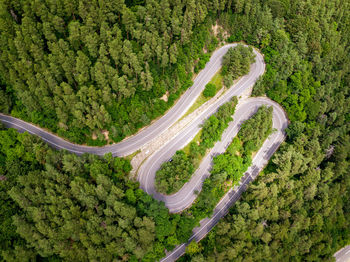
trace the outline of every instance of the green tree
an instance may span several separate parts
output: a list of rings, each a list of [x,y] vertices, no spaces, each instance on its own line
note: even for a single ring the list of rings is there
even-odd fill
[[[255,61],[255,55],[251,47],[246,47],[242,45],[238,45],[229,49],[223,58],[222,67],[222,73],[224,77],[224,82],[225,86],[229,87],[233,84],[233,80],[248,73],[250,68],[250,64]]]
[[[199,244],[195,241],[191,241],[191,243],[190,244],[186,246],[186,253],[192,256],[201,251],[201,248]]]
[[[215,96],[216,92],[216,86],[214,84],[210,83],[208,83],[205,87],[205,89],[203,91],[203,95],[206,97],[211,97]]]

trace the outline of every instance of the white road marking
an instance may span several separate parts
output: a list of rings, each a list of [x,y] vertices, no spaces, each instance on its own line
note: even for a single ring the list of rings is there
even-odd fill
[[[170,109],[166,114],[152,125],[146,128],[134,136],[117,144],[100,148],[76,145],[57,137],[55,138],[67,145],[60,145],[47,139],[42,137],[43,140],[56,147],[61,149],[65,149],[73,153],[82,154],[89,151],[96,154],[102,155],[109,152],[120,155],[126,155],[136,151],[143,145],[156,137],[162,133],[182,116],[194,102],[204,88],[204,84],[210,81],[210,78],[221,68],[217,65],[221,62],[221,58],[228,49],[237,44],[231,44],[221,48],[214,53],[207,65],[210,68],[202,70],[195,80],[193,86],[186,91],[177,104]],[[226,102],[234,95],[238,96],[244,91],[254,85],[259,76],[263,74],[265,70],[265,65],[262,55],[254,49],[254,53],[257,55],[255,63],[251,67],[249,74],[244,76],[219,99],[192,122],[195,123],[216,111],[219,106]],[[221,211],[228,207],[228,203],[235,197],[240,194],[239,191],[242,187],[232,189],[221,199],[216,207],[218,207],[230,192],[235,192],[229,198],[227,203],[194,234],[190,237],[190,241],[200,234],[207,225],[213,221],[219,215]],[[276,103],[264,98],[256,98],[256,103],[265,104],[269,104],[274,106],[274,124],[283,125],[282,118],[286,119],[286,116],[282,108]],[[8,123],[32,134],[36,133],[18,124],[3,119],[2,121]],[[252,162],[258,161],[256,164],[259,169],[261,162],[266,163],[265,159],[257,160],[264,147],[264,144],[254,158]],[[25,125],[31,126],[38,132],[44,132],[51,136],[56,136],[52,134],[26,122],[17,120]],[[184,198],[182,195],[182,200],[171,204],[176,206],[186,200],[191,193],[191,190]],[[245,187],[248,177],[255,178],[251,176],[251,166],[247,169],[250,173],[241,182]],[[164,261],[186,244],[181,244],[162,261]],[[282,133],[282,138],[285,136],[282,129],[278,135],[274,136],[271,146]],[[223,133],[226,137],[222,140],[227,144],[226,138],[229,137],[229,133]],[[194,188],[196,188],[202,180],[198,179],[195,184]],[[247,106],[247,100],[239,106]],[[70,148],[79,148],[84,151],[75,150]],[[236,126],[231,129],[238,132]],[[148,176],[146,176],[146,186],[148,183]],[[186,135],[193,129],[189,128]],[[156,161],[151,164],[153,168]],[[141,176],[140,182],[144,181]],[[6,115],[0,114],[0,117]],[[221,144],[217,147],[220,149]],[[267,141],[271,141],[272,137]],[[97,151],[93,152],[94,148]],[[193,200],[188,203],[191,204]],[[151,135],[152,138],[148,139]],[[143,170],[141,166],[140,170]]]

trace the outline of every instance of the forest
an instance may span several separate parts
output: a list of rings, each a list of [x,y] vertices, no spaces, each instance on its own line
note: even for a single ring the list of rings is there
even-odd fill
[[[182,150],[178,150],[173,156],[170,161],[165,162],[156,173],[156,178],[155,185],[158,192],[165,194],[173,194],[180,190],[187,181],[189,181],[195,170],[199,167],[200,161],[210,149],[214,146],[215,142],[220,140],[222,134],[232,120],[232,115],[234,114],[237,103],[237,97],[233,97],[230,101],[222,105],[217,112],[210,116],[203,124],[200,135],[200,139],[197,141],[191,141],[189,145],[189,152],[187,153]]]
[[[286,141],[275,154],[268,165],[219,224],[198,244],[192,242],[181,261],[334,261],[333,254],[350,241],[350,94],[350,4],[348,0],[281,0],[163,1],[147,0],[133,1],[113,0],[89,1],[33,1],[5,0],[0,2],[0,111],[44,127],[73,142],[92,145],[100,145],[121,140],[164,113],[191,84],[194,76],[202,68],[220,42],[244,42],[259,49],[264,55],[267,70],[254,87],[253,96],[266,95],[283,106],[290,120]],[[187,240],[199,217],[213,210],[197,204],[203,203],[201,193],[193,206],[181,214],[170,215],[164,206],[138,188],[138,184],[129,180],[130,164],[125,160],[108,156],[104,158],[88,155],[80,157],[50,148],[38,138],[1,127],[0,142],[0,237],[1,261],[68,261],[105,260],[154,261],[164,256],[164,252]],[[253,149],[254,144],[242,146],[239,134],[228,149],[226,157],[230,158],[234,152]],[[246,128],[247,135],[256,136],[257,130]],[[217,36],[213,33],[212,25],[220,25]],[[107,141],[101,133],[106,130],[110,133]],[[168,90],[168,102],[160,99]],[[212,143],[210,138],[206,138],[207,146]]]
[[[207,14],[224,8],[221,4],[213,5],[208,1],[199,2],[191,1],[139,1],[139,6],[122,0],[80,1],[62,0],[58,1],[6,0],[0,2],[0,28],[1,34],[0,47],[1,51],[0,62],[0,107],[1,111],[34,123],[46,128],[75,143],[94,145],[102,145],[122,140],[164,113],[187,88],[192,85],[192,75],[204,67],[219,41],[209,32],[214,19]],[[168,94],[167,101],[160,99],[164,94]],[[108,141],[103,134],[104,130],[108,132]]]
[[[0,260],[12,261],[110,261],[114,259],[132,261],[154,261],[163,257],[165,248],[170,250],[181,241],[177,239],[176,231],[181,233],[182,224],[179,215],[170,215],[163,203],[155,200],[140,189],[138,183],[132,182],[128,176],[131,166],[129,161],[119,158],[114,158],[108,153],[104,158],[86,154],[80,157],[70,153],[53,150],[40,139],[25,133],[20,135],[15,129],[2,129],[0,144],[0,197],[0,216],[1,220],[0,233]]]
[[[252,47],[246,47],[240,44],[235,47],[229,49],[223,58],[221,71],[223,76],[224,76],[223,80],[225,87],[230,87],[233,83],[234,80],[241,76],[248,74],[250,69],[250,65],[255,61],[255,55],[253,52]]]
[[[208,201],[208,189],[203,190],[195,204],[188,211],[181,214],[170,214],[164,204],[155,200],[140,189],[138,183],[132,182],[128,176],[131,166],[128,160],[120,158],[113,158],[111,154],[106,154],[103,158],[93,155],[86,154],[79,156],[69,153],[52,149],[40,139],[27,133],[22,134],[13,129],[0,128],[1,195],[1,238],[1,257],[7,261],[51,260],[56,261],[82,261],[91,260],[110,261],[115,258],[131,261],[153,261],[164,256],[164,249],[171,250],[176,245],[186,241],[199,221],[210,213],[224,192],[220,189],[221,195],[210,199],[210,207]],[[231,172],[227,169],[219,171],[227,173],[227,180],[237,183],[250,163],[250,158],[243,157],[244,165]],[[260,116],[261,109],[267,118],[271,118],[272,111],[262,107],[253,118],[252,125],[247,125],[246,129],[252,128],[255,123],[263,127],[273,124]],[[223,185],[214,175],[204,184],[211,185],[211,194]],[[238,137],[222,157],[227,158],[235,157],[233,148],[237,145]],[[222,162],[219,156],[214,161],[213,174],[217,174]],[[235,108],[236,98],[221,108]],[[240,142],[238,143],[242,156],[246,154]],[[235,166],[233,159],[225,159]]]
[[[291,122],[287,130],[287,140],[273,157],[270,163],[231,209],[229,214],[198,244],[192,244],[186,256],[178,260],[183,261],[334,261],[333,254],[342,247],[350,243],[350,171],[350,100],[349,96],[350,84],[349,66],[350,6],[348,1],[266,1],[253,0],[249,1],[233,1],[230,10],[219,15],[219,23],[230,33],[229,41],[244,41],[259,48],[263,52],[266,63],[266,72],[254,87],[253,94],[257,96],[265,94],[282,105],[285,109]]]
[[[265,139],[273,132],[272,127],[272,116],[273,108],[271,107],[262,106],[258,110],[255,115],[251,118],[245,121],[241,126],[241,128],[238,134],[239,139],[242,141],[245,151],[249,154],[252,152],[257,151],[262,145]]]

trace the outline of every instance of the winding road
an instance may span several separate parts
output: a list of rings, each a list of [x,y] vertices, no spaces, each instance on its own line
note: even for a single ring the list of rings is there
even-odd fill
[[[270,158],[274,152],[274,148],[278,147],[284,138],[284,129],[287,127],[288,121],[282,108],[276,103],[267,98],[260,97],[258,98],[249,98],[238,104],[236,111],[233,117],[234,121],[230,122],[229,126],[222,135],[221,141],[217,142],[210,152],[203,158],[199,167],[195,172],[191,179],[177,193],[170,195],[163,195],[157,192],[154,185],[156,171],[159,169],[162,163],[170,159],[176,151],[184,147],[201,129],[200,124],[217,109],[216,104],[192,124],[188,126],[180,133],[155,153],[147,159],[138,172],[138,176],[141,187],[145,192],[151,195],[158,200],[163,201],[168,208],[170,212],[179,212],[190,206],[196,197],[195,191],[200,191],[205,178],[209,176],[209,173],[213,156],[220,154],[225,152],[227,147],[238,132],[242,123],[253,115],[261,105],[273,106],[273,126],[276,130],[266,141],[254,158],[252,165],[261,169],[264,165],[266,160]]]
[[[126,156],[131,154],[139,149],[145,144],[167,130],[172,125],[185,114],[201,93],[206,85],[221,67],[221,62],[222,58],[229,48],[238,44],[228,44],[215,51],[208,62],[205,67],[198,75],[194,81],[193,85],[187,90],[170,110],[159,119],[147,127],[143,129],[135,135],[116,144],[99,147],[84,146],[71,143],[57,136],[34,125],[13,117],[0,113],[0,119],[6,126],[15,128],[22,132],[26,131],[32,134],[40,136],[46,142],[57,149],[64,149],[79,155],[86,153],[90,153],[98,155],[103,155],[110,152],[115,156]],[[260,53],[254,50],[256,57],[256,61],[251,67],[250,73],[242,78],[234,87],[236,91],[234,95],[238,95],[255,83],[259,76],[263,74],[265,69],[264,59]]]
[[[254,180],[284,139],[286,135],[284,131],[288,124],[288,120],[282,108],[276,103],[265,97],[251,98],[240,101],[233,116],[234,120],[224,132],[221,141],[217,142],[211,151],[203,160],[189,182],[185,184],[181,190],[175,194],[167,196],[157,193],[154,186],[156,170],[160,167],[161,163],[168,160],[176,151],[186,145],[199,132],[201,124],[223,104],[234,96],[238,97],[253,86],[259,77],[264,73],[265,67],[263,56],[258,51],[254,50],[256,55],[255,62],[251,65],[250,72],[243,77],[175,136],[147,159],[140,168],[138,175],[138,179],[143,190],[157,199],[165,202],[170,212],[179,212],[190,206],[197,196],[193,192],[201,190],[202,183],[209,174],[213,156],[224,152],[244,121],[253,115],[261,105],[273,106],[273,126],[276,130],[264,143],[255,156],[252,164],[242,178],[239,186],[232,189],[223,197],[216,207],[212,217],[202,220],[199,227],[195,228],[189,242],[177,247],[160,261],[174,261],[184,253],[186,246],[193,240],[198,241],[204,237],[237,200],[246,189],[249,183]],[[8,127],[16,128],[21,132],[25,131],[38,136],[55,148],[67,150],[76,154],[90,153],[100,155],[111,152],[115,156],[126,156],[138,150],[144,145],[164,132],[185,114],[201,93],[205,86],[220,68],[223,55],[236,44],[228,44],[214,52],[210,60],[196,78],[192,87],[187,90],[170,110],[162,117],[135,135],[119,143],[102,147],[93,147],[77,145],[62,139],[53,134],[27,122],[0,113],[0,120]]]
[[[174,152],[182,147],[186,144],[185,139],[181,139],[183,132],[176,137],[160,150],[151,156],[140,169],[139,175],[141,186],[148,194],[152,194],[155,198],[164,202],[171,212],[179,212],[190,206],[196,198],[195,190],[201,191],[202,183],[209,175],[213,157],[218,154],[224,153],[227,147],[238,132],[242,123],[253,115],[261,105],[273,106],[273,128],[277,130],[271,134],[265,141],[252,160],[252,164],[245,173],[240,182],[240,185],[230,189],[216,206],[212,216],[204,219],[200,221],[200,226],[195,228],[192,235],[187,243],[183,243],[167,254],[161,261],[175,261],[185,253],[187,245],[194,240],[198,242],[208,234],[213,227],[217,224],[222,217],[226,215],[232,205],[239,199],[241,195],[247,188],[249,183],[255,179],[271,157],[285,139],[285,133],[284,131],[288,124],[288,120],[284,111],[278,104],[267,98],[260,97],[258,98],[249,98],[245,100],[237,106],[233,121],[229,125],[223,134],[221,141],[217,142],[209,153],[202,161],[199,167],[195,172],[190,181],[183,186],[177,193],[169,196],[162,195],[155,191],[154,187],[155,173],[162,163],[171,157]],[[200,128],[198,127],[197,133]]]

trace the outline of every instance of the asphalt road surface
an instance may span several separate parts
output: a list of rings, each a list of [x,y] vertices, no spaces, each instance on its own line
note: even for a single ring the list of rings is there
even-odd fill
[[[162,162],[168,158],[181,147],[181,138],[174,137],[175,143],[170,142],[164,147],[147,160],[140,171],[145,173],[140,180],[141,186],[147,193],[152,194],[156,198],[164,202],[171,212],[178,212],[190,206],[196,197],[195,190],[201,191],[202,183],[207,176],[208,178],[213,156],[225,152],[227,147],[238,132],[242,123],[253,115],[261,105],[273,106],[273,126],[276,130],[266,140],[253,159],[252,164],[242,178],[239,185],[228,191],[215,208],[212,217],[203,219],[198,227],[193,230],[193,234],[187,243],[183,243],[167,254],[161,261],[164,262],[174,261],[184,254],[186,247],[192,240],[199,241],[207,235],[210,231],[228,211],[231,206],[239,199],[241,195],[247,188],[249,183],[255,179],[271,157],[285,139],[285,133],[284,131],[288,124],[288,120],[282,108],[276,103],[267,98],[249,98],[239,105],[234,115],[234,119],[224,133],[222,137],[221,141],[217,142],[211,151],[202,161],[199,167],[189,182],[184,185],[177,193],[169,196],[165,196],[158,193],[154,190],[154,182],[155,172]]]
[[[116,144],[99,147],[93,147],[77,145],[69,142],[57,136],[34,125],[18,119],[0,113],[0,119],[6,126],[15,128],[22,132],[25,131],[39,136],[56,149],[64,149],[77,154],[90,153],[99,155],[103,155],[110,152],[115,156],[126,156],[138,150],[145,144],[167,130],[172,125],[185,114],[201,93],[206,85],[221,67],[222,58],[229,48],[238,44],[229,44],[222,47],[213,53],[210,60],[202,71],[198,75],[194,81],[193,85],[187,90],[170,110],[159,119],[149,126],[143,129],[135,135]],[[230,89],[235,89],[238,95],[255,83],[258,77],[264,73],[265,67],[264,61],[262,55],[254,49],[256,56],[256,61],[251,67],[250,73],[244,77],[235,85]]]
[[[349,245],[345,247],[340,250],[334,254],[335,259],[336,257],[336,262],[350,262],[350,245]]]
[[[201,189],[202,182],[209,174],[212,158],[216,154],[223,153],[238,131],[242,122],[252,116],[261,105],[273,106],[273,126],[277,131],[270,135],[254,158],[252,166],[247,171],[241,181],[241,185],[230,190],[217,205],[211,218],[207,218],[201,221],[201,226],[193,230],[193,234],[188,243],[180,245],[166,256],[162,261],[174,261],[184,253],[186,245],[193,239],[197,241],[203,238],[220,219],[227,213],[229,209],[246,189],[248,184],[257,177],[260,171],[285,138],[284,130],[287,126],[288,122],[286,115],[280,106],[267,98],[251,98],[247,99],[237,107],[234,119],[224,133],[220,142],[216,143],[213,149],[202,161],[199,168],[188,183],[178,192],[171,196],[165,196],[158,193],[154,190],[154,179],[156,170],[160,167],[161,163],[168,160],[176,151],[191,141],[200,129],[201,123],[212,114],[223,104],[234,96],[240,96],[244,91],[253,86],[259,77],[264,73],[265,67],[263,56],[255,50],[256,57],[255,61],[251,66],[249,74],[243,77],[223,95],[160,149],[148,158],[140,168],[138,178],[143,189],[157,199],[164,201],[170,212],[178,212],[188,207],[195,199],[194,191]],[[16,128],[21,132],[25,131],[39,136],[54,148],[63,149],[77,154],[90,153],[100,155],[111,152],[115,156],[126,156],[136,151],[148,142],[167,130],[172,125],[185,114],[200,94],[206,85],[220,68],[223,55],[236,44],[230,44],[222,47],[215,52],[206,66],[195,79],[194,83],[165,115],[135,135],[116,144],[102,147],[92,147],[77,145],[64,140],[49,132],[29,123],[0,113],[0,119],[6,126]]]
[[[238,132],[242,123],[253,115],[261,105],[273,106],[273,126],[277,131],[270,136],[258,152],[253,160],[252,166],[256,167],[260,170],[264,165],[267,160],[271,157],[275,150],[285,138],[284,131],[288,124],[288,120],[282,108],[276,103],[267,98],[259,97],[261,98],[248,98],[236,108],[236,111],[233,117],[234,119],[222,135],[221,141],[217,142],[213,148],[207,156],[203,158],[199,167],[195,172],[191,179],[177,193],[170,195],[163,195],[157,192],[154,184],[156,171],[159,169],[162,163],[169,160],[177,150],[182,148],[200,131],[202,122],[213,113],[214,108],[208,111],[181,132],[159,150],[149,157],[141,167],[138,174],[140,185],[143,190],[157,199],[163,201],[171,212],[179,212],[190,206],[196,197],[195,191],[200,191],[205,178],[209,176],[213,156],[220,154],[225,152],[227,147]]]

